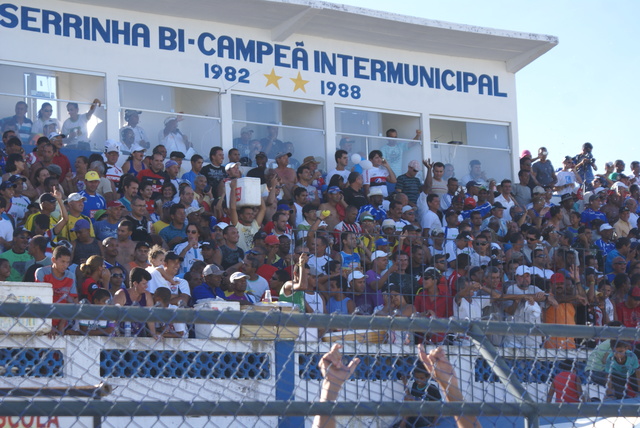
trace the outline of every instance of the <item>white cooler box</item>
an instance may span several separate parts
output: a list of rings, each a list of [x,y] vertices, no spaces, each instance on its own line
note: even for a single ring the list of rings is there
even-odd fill
[[[237,186],[235,191],[236,207],[251,206],[261,206],[261,185],[260,178],[244,177],[237,179]],[[231,198],[231,190],[229,182],[225,182],[225,187],[227,202],[227,206],[229,206]]]
[[[222,338],[234,338],[236,339],[240,337],[240,326],[236,325],[220,324],[205,324],[197,323],[195,326],[195,336],[197,339]],[[210,310],[226,311],[227,310],[240,311],[240,304],[239,302],[210,299],[206,299],[194,305],[194,309],[203,311]]]
[[[0,282],[0,301],[29,303],[37,299],[42,303],[48,304],[52,304],[53,294],[52,285],[49,283],[34,283],[26,282],[22,283],[10,282]],[[52,319],[30,318],[0,317],[0,333],[19,335],[30,335],[36,333],[43,334],[50,333],[52,326]]]

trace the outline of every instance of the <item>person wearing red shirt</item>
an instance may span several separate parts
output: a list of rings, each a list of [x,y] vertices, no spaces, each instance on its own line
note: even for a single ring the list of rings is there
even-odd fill
[[[616,308],[617,316],[619,321],[622,322],[625,327],[630,327],[634,328],[640,326],[640,287],[632,287],[625,300],[619,303]]]
[[[446,283],[446,278],[435,268],[431,267],[426,269],[423,275],[423,286],[421,291],[419,291],[414,300],[414,305],[417,312],[431,318],[447,318],[448,316],[446,312],[447,308],[446,302],[446,298],[439,290],[439,283]],[[435,343],[441,343],[444,339],[445,335],[443,332],[431,335],[425,335],[425,339]]]
[[[470,267],[470,254],[462,253],[456,257],[455,265],[455,269],[447,281],[441,281],[438,285],[438,294],[445,297],[445,301],[444,301],[446,308],[446,317],[453,316],[453,305],[454,297],[457,293],[458,290],[457,285],[458,278],[467,276],[469,265]]]
[[[78,303],[75,274],[68,269],[71,262],[71,253],[69,249],[61,245],[55,248],[51,259],[53,265],[41,267],[37,269],[35,275],[35,282],[52,283],[53,293],[53,303]],[[61,319],[53,319],[53,327],[49,335],[52,339],[57,334],[64,335],[64,332],[67,327],[67,320]]]
[[[152,184],[153,194],[152,199],[154,200],[159,198],[161,194],[162,186],[166,177],[163,175],[164,165],[164,158],[162,154],[158,153],[154,153],[153,155],[148,169],[144,169],[138,173],[137,177],[141,184],[141,189],[147,183]]]

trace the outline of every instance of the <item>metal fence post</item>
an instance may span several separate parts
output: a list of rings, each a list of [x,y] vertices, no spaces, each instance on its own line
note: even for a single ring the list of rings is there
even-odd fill
[[[275,359],[276,377],[275,381],[276,391],[276,400],[290,402],[295,401],[295,387],[296,383],[295,374],[295,341],[275,340]],[[296,428],[304,426],[304,417],[296,416],[291,416],[285,417],[279,416],[278,423],[279,428]]]

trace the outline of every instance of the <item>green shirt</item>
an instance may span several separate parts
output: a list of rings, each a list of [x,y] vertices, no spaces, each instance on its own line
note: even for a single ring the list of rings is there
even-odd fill
[[[0,258],[8,260],[11,266],[11,272],[7,280],[11,282],[18,282],[22,281],[27,268],[27,262],[33,260],[33,257],[26,252],[21,254],[17,254],[12,250],[10,250],[0,254]]]
[[[305,311],[305,300],[304,291],[295,291],[289,296],[285,296],[282,288],[279,294],[279,301],[284,302],[288,302],[298,306],[300,310],[304,315]]]

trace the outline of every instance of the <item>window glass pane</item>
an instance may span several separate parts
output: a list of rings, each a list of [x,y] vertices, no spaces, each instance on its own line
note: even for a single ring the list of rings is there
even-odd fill
[[[233,119],[233,146],[238,149],[244,165],[255,166],[255,155],[260,151],[266,152],[269,158],[269,165],[274,165],[276,154],[282,152],[293,153],[288,163],[294,169],[301,165],[306,157],[313,156],[320,162],[319,168],[326,172],[325,145],[325,139],[323,129],[323,111],[321,105],[294,102],[253,97],[234,95],[232,99]]]
[[[220,145],[219,94],[211,91],[126,81],[119,81],[121,103],[121,120],[120,139],[123,144],[123,150],[127,151],[133,141],[139,143],[144,147],[152,149],[159,144],[165,145],[168,156],[173,150],[185,153],[187,160],[195,153],[203,155],[207,160],[210,148],[216,145]]]
[[[438,143],[432,143],[432,161],[439,161],[445,163],[445,179],[448,179],[451,174],[460,180],[460,185],[465,185],[469,181],[474,180],[487,183],[491,180],[495,180],[499,183],[504,178],[512,179],[511,160],[509,151],[486,149],[472,148],[468,146]],[[476,166],[476,161],[480,161],[479,166]]]
[[[29,130],[27,125],[22,125],[21,137],[24,143],[34,141],[46,132],[60,131],[67,120],[66,129],[75,129],[73,136],[67,139],[66,144],[80,145],[82,149],[99,149],[106,138],[106,115],[103,107],[97,107],[89,121],[83,120],[83,115],[88,112],[94,99],[104,100],[104,77],[33,68],[0,64],[0,92],[12,95],[0,96],[0,116],[3,120],[2,127],[6,129],[17,127],[13,118],[17,102],[25,102],[27,106],[26,117],[34,123]],[[80,119],[68,121],[67,102],[77,103]]]
[[[419,118],[415,116],[409,116],[398,114],[384,113],[342,108],[336,108],[337,148],[343,148],[349,152],[350,156],[356,152],[364,158],[368,158],[368,153],[375,149],[381,150],[396,175],[402,174],[406,171],[409,160],[422,158],[421,140],[412,140],[419,128]],[[386,137],[388,131],[391,137]]]
[[[510,146],[509,141],[508,126],[459,121],[452,121],[433,119],[430,120],[431,136],[431,141],[437,141],[443,143],[453,143],[479,147],[509,149]]]

